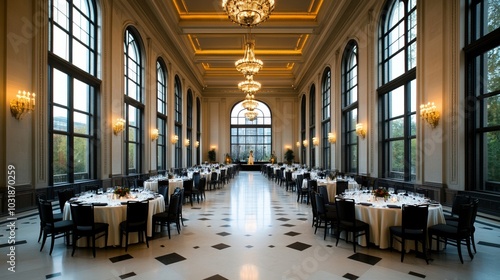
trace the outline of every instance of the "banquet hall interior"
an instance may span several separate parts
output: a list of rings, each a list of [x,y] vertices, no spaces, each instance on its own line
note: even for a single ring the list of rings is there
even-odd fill
[[[1,279],[149,279],[156,277],[179,279],[491,279],[500,271],[495,257],[500,250],[500,0],[273,0],[9,0],[0,2],[0,225]],[[423,204],[428,210],[427,228],[433,234],[464,227],[468,228],[459,250],[451,242],[438,244],[425,233],[427,250],[407,240],[403,261],[400,244],[391,246],[390,227],[403,225],[405,204]],[[95,257],[89,243],[62,238],[51,240],[50,216],[71,234],[76,230],[75,205],[92,205],[93,220],[107,223],[109,236],[97,239]],[[354,238],[338,233],[342,226],[336,200],[354,198],[356,219],[368,225],[369,232]],[[128,241],[122,233],[127,226],[127,208],[140,199],[149,205],[144,239],[134,232]],[[328,228],[318,226],[317,197],[331,202],[318,204],[336,213]],[[152,225],[170,210],[182,213],[176,224]],[[41,215],[48,203],[54,213]],[[199,186],[200,173],[205,190],[202,196]],[[179,207],[172,206],[179,194]],[[61,200],[66,191],[72,196]]]

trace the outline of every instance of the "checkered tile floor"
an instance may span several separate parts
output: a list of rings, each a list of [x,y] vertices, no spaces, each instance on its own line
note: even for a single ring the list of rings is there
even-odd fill
[[[459,262],[456,247],[450,246],[442,252],[432,252],[432,260],[428,266],[423,259],[417,258],[413,252],[405,255],[404,263],[400,263],[400,255],[398,251],[383,250],[373,247],[357,247],[357,253],[353,252],[352,244],[341,241],[336,248],[334,236],[329,235],[323,241],[323,229],[318,229],[316,236],[311,225],[311,205],[297,203],[295,194],[270,181],[259,172],[242,172],[222,189],[207,191],[207,199],[191,207],[189,203],[183,207],[184,225],[179,235],[174,229],[170,240],[165,230],[149,242],[149,248],[143,243],[130,245],[127,253],[123,248],[98,249],[96,259],[89,249],[79,248],[71,258],[71,249],[65,245],[62,239],[57,239],[52,256],[48,255],[48,245],[39,253],[40,245],[37,241],[39,226],[38,214],[34,213],[18,220],[16,235],[16,272],[9,271],[6,263],[9,246],[7,239],[9,232],[5,223],[0,224],[4,227],[0,233],[0,279],[420,279],[495,279],[499,271],[497,257],[500,253],[500,227],[496,221],[481,219],[476,224],[476,246],[478,251],[471,262],[464,247],[464,265]]]

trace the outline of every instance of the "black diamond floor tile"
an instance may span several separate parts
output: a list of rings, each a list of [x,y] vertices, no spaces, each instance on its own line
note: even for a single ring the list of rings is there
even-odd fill
[[[481,241],[480,241],[476,244],[480,245],[493,247],[500,248],[500,244],[493,243]]]
[[[380,261],[381,259],[381,258],[368,255],[360,253],[356,253],[347,258],[362,262],[367,264],[374,265]]]
[[[293,231],[291,231],[286,233],[283,235],[294,236],[300,235],[301,234]]]
[[[232,235],[230,234],[232,233],[224,232],[219,232],[221,233],[217,233],[217,235],[224,236]]]
[[[286,222],[284,221],[288,221],[291,219],[285,218],[280,218],[276,220],[283,221]]]
[[[205,220],[211,220],[207,218],[201,218],[197,220],[207,221]]]
[[[156,258],[157,260],[165,265],[167,265],[182,261],[187,260],[184,257],[176,253],[172,253],[170,254],[165,255],[157,257]]]
[[[305,221],[309,219],[306,218],[299,218],[296,220]]]
[[[129,254],[124,254],[126,255],[122,255],[110,258],[109,260],[113,263],[114,263],[130,259],[134,258]]]
[[[25,240],[21,240],[17,241],[13,244],[6,243],[0,244],[0,248],[9,247],[14,245],[18,245],[25,244],[28,242]]]
[[[283,224],[280,226],[289,227],[293,227],[296,225],[290,224]]]
[[[220,227],[232,227],[229,225],[223,225]]]
[[[421,278],[426,278],[426,276],[422,274],[411,271],[408,273],[413,276],[415,276]]]
[[[45,279],[49,279],[57,277],[60,277],[62,275],[59,271],[58,273],[54,273],[46,275],[45,278]]]
[[[302,251],[312,246],[312,245],[307,244],[299,242],[296,242],[291,244],[286,246],[286,247],[294,249],[300,251]]]
[[[121,278],[119,279],[125,279],[131,277],[136,276],[136,273],[132,272],[128,273],[118,276]]]
[[[359,278],[358,276],[348,273],[347,272],[344,276],[343,274],[343,278],[349,279],[351,280],[355,280]]]
[[[253,248],[253,246],[251,245],[248,245],[244,247],[248,248]]]
[[[208,278],[203,279],[205,280],[228,280],[227,278],[220,276],[222,275],[217,274],[217,275],[212,276]]]
[[[216,245],[211,246],[216,249],[221,250],[231,247],[231,246],[228,245],[223,243],[220,243]]]

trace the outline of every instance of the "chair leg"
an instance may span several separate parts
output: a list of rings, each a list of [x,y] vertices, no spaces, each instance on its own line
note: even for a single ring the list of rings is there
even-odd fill
[[[73,235],[73,239],[72,244],[73,242],[72,247],[73,247],[71,256],[73,257],[74,254],[76,249],[76,244],[77,238],[75,232]]]
[[[43,249],[47,238],[47,234],[44,230],[43,238],[40,250],[41,252]]]
[[[401,245],[402,243],[401,256],[401,262],[403,262],[405,253],[406,252],[405,245],[406,242],[405,238],[402,238]],[[417,247],[414,248],[417,250]]]
[[[149,248],[149,244],[147,234],[147,228],[144,228],[144,232],[143,230],[144,233],[144,237],[146,241],[147,248]]]
[[[474,256],[473,255],[471,249],[470,243],[471,243],[469,238],[467,236],[466,241],[466,243],[468,252],[471,259],[472,260]]]
[[[55,235],[53,232],[51,235],[51,244],[49,254],[50,256],[53,250],[55,239]]]
[[[459,258],[462,264],[463,264],[463,259],[461,249],[461,245],[460,240],[457,240],[457,247]]]
[[[127,243],[125,245],[126,249],[125,247],[127,253],[128,247],[128,240],[129,234],[130,233],[126,232],[126,237],[125,242]]]
[[[96,246],[95,246],[96,244],[95,233],[92,237],[92,246],[93,256],[95,259],[96,255]]]

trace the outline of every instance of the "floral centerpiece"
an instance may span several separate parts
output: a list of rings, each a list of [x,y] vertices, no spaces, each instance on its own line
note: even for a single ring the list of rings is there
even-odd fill
[[[373,195],[376,197],[378,197],[382,198],[387,199],[390,195],[386,188],[382,187],[379,187],[373,191]]]
[[[114,194],[119,195],[117,196],[122,197],[127,196],[130,192],[129,188],[121,187],[116,187],[114,191]]]

